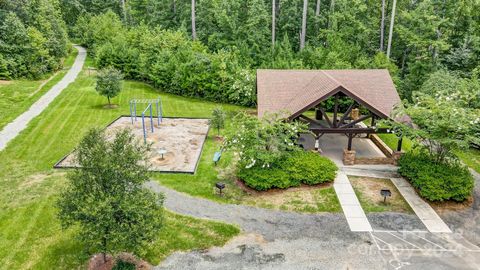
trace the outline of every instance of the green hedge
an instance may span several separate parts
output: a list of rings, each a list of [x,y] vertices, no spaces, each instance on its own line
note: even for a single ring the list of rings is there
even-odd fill
[[[412,185],[419,190],[419,194],[426,199],[432,201],[441,201],[452,200],[460,202],[471,196],[474,185],[474,179],[466,167],[458,163],[447,164],[437,163],[426,154],[409,152],[403,155],[399,161],[399,173],[412,183]]]
[[[273,188],[285,188],[299,186],[301,183],[311,185],[333,181],[336,175],[337,167],[332,161],[313,152],[298,151],[290,154],[284,159],[268,168],[264,168],[257,166],[250,168],[244,168],[240,169],[237,176],[244,181],[246,185],[257,190],[267,190]]]

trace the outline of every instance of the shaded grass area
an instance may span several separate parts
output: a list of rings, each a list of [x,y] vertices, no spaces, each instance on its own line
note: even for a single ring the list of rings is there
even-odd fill
[[[397,149],[398,139],[395,135],[396,134],[377,134],[379,137],[390,149],[395,150]],[[413,147],[413,143],[409,138],[405,137],[404,136],[402,143],[402,151],[406,152],[410,151]]]
[[[480,173],[480,150],[474,149],[466,149],[468,150],[455,151],[455,154],[468,166],[474,170],[478,173]]]
[[[257,195],[246,197],[244,201],[247,204],[260,207],[279,210],[301,212],[308,213],[331,212],[340,212],[342,210],[335,192],[331,185],[325,185],[327,186],[311,187],[306,186],[295,188],[290,188],[284,191],[272,192],[264,192]]]
[[[389,179],[384,179],[365,177],[348,176],[349,179],[362,207],[366,213],[379,212],[390,212],[413,213],[413,211],[395,186]],[[386,204],[380,193],[381,188],[386,188],[391,191],[392,195],[391,197],[387,197]]]
[[[75,240],[73,229],[62,231],[54,208],[55,199],[65,182],[65,171],[51,169],[53,164],[77,145],[85,133],[92,127],[103,127],[121,114],[129,114],[128,101],[132,98],[153,98],[159,96],[163,99],[164,111],[167,116],[208,117],[217,104],[160,93],[145,84],[136,82],[125,82],[123,92],[113,101],[120,105],[115,109],[104,109],[103,105],[108,101],[94,91],[94,78],[82,72],[77,80],[62,92],[39,117],[32,120],[28,127],[11,142],[4,151],[0,152],[0,249],[0,266],[6,269],[75,269],[81,267],[88,257],[80,243]],[[221,244],[239,229],[230,225],[167,214],[167,227],[159,236],[159,243],[155,243],[157,249],[151,251],[148,260],[157,261],[166,256],[175,249],[203,248],[211,244]],[[236,106],[224,105],[226,110],[239,110]],[[183,232],[176,236],[175,231]]]
[[[146,258],[150,263],[157,264],[174,251],[185,251],[195,249],[199,250],[206,249],[213,246],[223,246],[228,240],[237,235],[240,231],[238,227],[227,225],[223,223],[189,217],[180,215],[166,211],[165,220],[165,225],[159,235],[159,240],[154,243],[147,251]]]
[[[461,161],[474,170],[480,174],[480,150],[471,148],[464,150],[455,150],[454,153]],[[378,134],[379,138],[391,149],[396,149],[397,145],[397,137],[393,134]],[[404,137],[403,142],[402,150],[406,152],[410,151],[413,147],[413,142],[408,138]]]
[[[0,83],[0,130],[29,108],[37,100],[63,78],[73,63],[78,53],[78,51],[74,49],[64,61],[64,69],[61,70],[52,75],[51,79],[42,86],[42,84],[48,79],[36,80],[35,81],[29,80],[17,80]]]

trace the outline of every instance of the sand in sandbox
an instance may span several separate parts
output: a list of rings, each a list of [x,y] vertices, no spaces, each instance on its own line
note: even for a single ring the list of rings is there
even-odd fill
[[[154,171],[171,172],[185,172],[194,173],[195,171],[197,162],[200,157],[203,145],[209,128],[208,119],[167,118],[164,118],[158,127],[157,118],[153,118],[154,126],[154,132],[151,131],[150,119],[145,118],[145,123],[147,135],[147,142],[152,144],[149,160],[151,164],[150,170]],[[121,117],[105,129],[107,136],[112,137],[115,131],[129,127],[138,139],[143,141],[143,133],[141,116],[132,125],[130,117]],[[73,155],[72,153],[63,160],[57,164],[57,167],[75,167]],[[162,159],[158,151],[161,148],[165,149],[166,153]]]

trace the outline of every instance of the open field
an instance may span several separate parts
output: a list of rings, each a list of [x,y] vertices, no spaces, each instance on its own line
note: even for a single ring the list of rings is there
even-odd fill
[[[55,73],[49,78],[34,81],[28,80],[0,81],[0,130],[10,122],[25,111],[46,92],[54,85],[61,80],[66,73],[68,68],[72,65],[78,52],[77,50],[73,49],[64,62],[64,66],[65,68]]]
[[[74,148],[88,129],[92,127],[103,127],[122,114],[128,114],[128,100],[132,98],[153,98],[160,95],[164,102],[164,111],[166,115],[208,117],[211,111],[218,104],[203,102],[196,100],[161,94],[143,83],[125,82],[124,91],[113,101],[120,106],[115,109],[103,109],[106,99],[98,95],[94,89],[94,78],[81,73],[79,78],[60,94],[58,98],[17,137],[0,154],[0,207],[0,264],[2,269],[75,269],[84,263],[87,258],[80,244],[75,239],[73,230],[62,231],[57,219],[54,206],[57,195],[65,183],[65,171],[51,169],[54,163]],[[148,257],[152,262],[156,262],[176,249],[204,248],[212,243],[220,245],[239,229],[233,226],[194,219],[171,214],[167,214],[166,229],[160,233],[160,242],[155,244],[158,248],[149,252]],[[226,110],[238,109],[236,107],[225,105]],[[183,224],[196,224],[186,228]],[[175,231],[183,232],[176,236]]]

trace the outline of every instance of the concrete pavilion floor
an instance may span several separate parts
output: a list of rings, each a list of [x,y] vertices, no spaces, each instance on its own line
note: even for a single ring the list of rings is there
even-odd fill
[[[319,150],[321,150],[321,154],[332,159],[335,162],[341,164],[343,157],[343,150],[347,148],[348,142],[348,137],[343,134],[324,134],[319,140]],[[356,150],[356,157],[366,157],[370,158],[377,157],[386,157],[380,150],[370,139],[362,137],[354,137],[352,143],[352,150]]]

